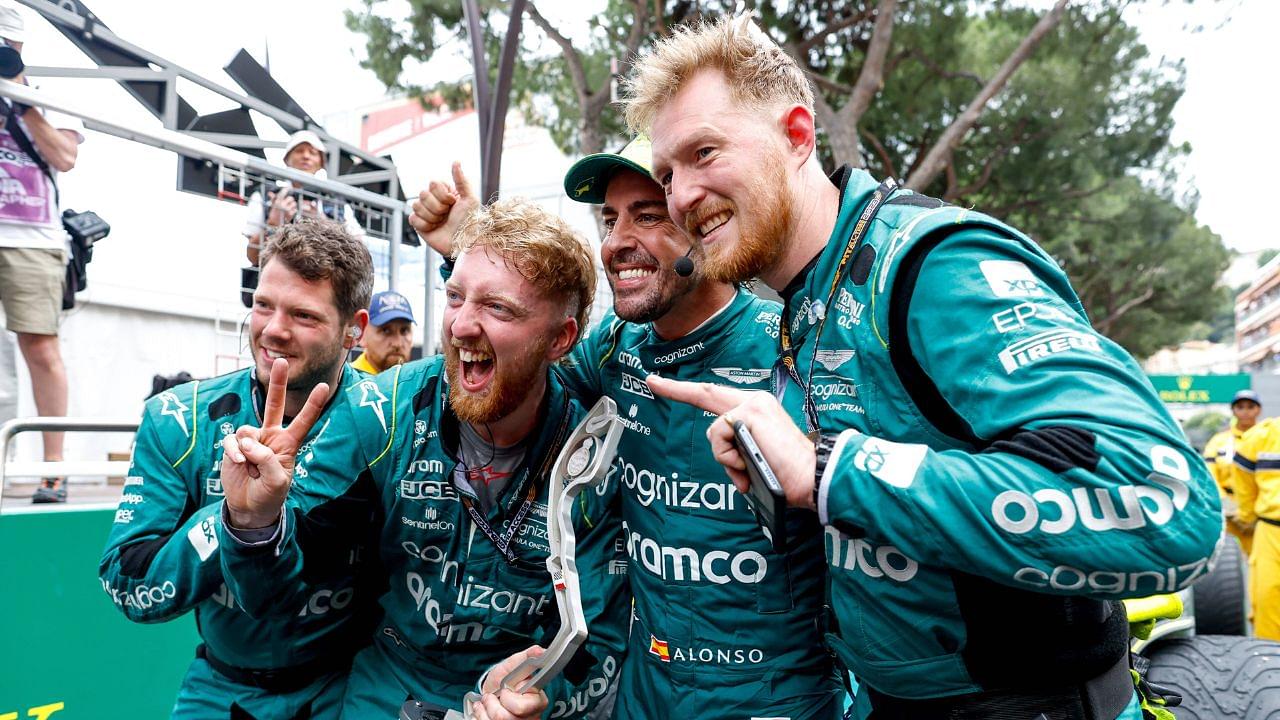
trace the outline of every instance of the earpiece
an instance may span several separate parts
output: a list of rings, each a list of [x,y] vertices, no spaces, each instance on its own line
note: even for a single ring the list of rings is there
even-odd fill
[[[358,326],[351,326],[348,330],[348,335],[352,338],[358,340],[362,335],[362,329]]]

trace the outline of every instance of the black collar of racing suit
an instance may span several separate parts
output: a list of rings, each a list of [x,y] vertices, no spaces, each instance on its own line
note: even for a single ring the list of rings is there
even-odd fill
[[[560,383],[557,374],[548,370],[545,396],[540,404],[534,432],[536,434],[522,463],[515,473],[515,477],[526,477],[525,468],[533,469],[527,476],[532,482],[543,482],[551,471],[554,460],[573,427],[571,399]],[[442,447],[455,463],[460,459],[460,421],[449,404],[447,379],[444,374],[442,360],[439,386],[439,428]],[[496,504],[506,514],[523,498],[528,488],[528,481],[509,484]]]

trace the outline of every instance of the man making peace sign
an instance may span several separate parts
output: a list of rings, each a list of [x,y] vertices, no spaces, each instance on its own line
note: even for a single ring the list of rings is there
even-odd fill
[[[549,549],[547,509],[553,461],[583,414],[549,366],[570,351],[581,335],[594,291],[594,271],[586,244],[564,223],[529,201],[514,199],[480,209],[461,227],[453,247],[458,261],[446,287],[447,306],[443,319],[444,356],[398,366],[355,385],[309,452],[297,452],[301,423],[312,418],[321,400],[315,396],[289,428],[279,427],[279,412],[268,412],[261,428],[242,428],[237,442],[227,442],[224,475],[227,492],[223,566],[233,589],[250,614],[291,606],[308,589],[311,558],[324,538],[296,520],[332,505],[334,535],[369,524],[358,504],[348,517],[332,498],[371,500],[389,589],[380,599],[384,614],[372,646],[356,656],[343,704],[344,718],[393,718],[406,698],[454,708],[488,669],[476,720],[535,718],[547,707],[549,717],[582,717],[606,699],[618,675],[629,609],[612,485],[579,495],[572,512],[589,634],[585,654],[543,693],[500,688],[505,672],[537,649],[529,647],[548,635],[558,616],[546,563]]]
[[[223,582],[217,524],[223,493],[220,440],[244,424],[282,425],[288,417],[293,447],[306,447],[314,437],[313,422],[328,419],[362,375],[344,365],[346,355],[366,326],[373,276],[370,255],[362,243],[330,220],[306,220],[286,226],[266,247],[249,323],[254,365],[216,378],[183,384],[148,402],[137,436],[130,471],[99,570],[104,589],[128,618],[138,622],[163,622],[194,609],[203,641],[181,687],[172,717],[334,718],[352,656],[371,636],[377,589],[364,582],[359,533],[334,535],[325,551],[316,553],[312,569],[312,591],[279,615],[255,621],[245,614]],[[266,398],[267,380],[274,370],[271,399]],[[325,405],[330,386],[338,390],[333,401]]]

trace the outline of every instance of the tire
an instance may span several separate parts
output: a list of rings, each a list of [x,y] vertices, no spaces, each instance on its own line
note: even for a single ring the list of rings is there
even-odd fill
[[[1218,560],[1214,569],[1192,586],[1196,631],[1197,635],[1228,635],[1245,636],[1250,635],[1246,561],[1236,537],[1224,535]]]
[[[1192,638],[1166,641],[1147,651],[1150,667],[1147,674],[1147,681],[1181,693],[1183,699],[1181,705],[1172,709],[1178,720],[1280,720],[1280,643],[1253,638],[1226,636],[1197,636]]]

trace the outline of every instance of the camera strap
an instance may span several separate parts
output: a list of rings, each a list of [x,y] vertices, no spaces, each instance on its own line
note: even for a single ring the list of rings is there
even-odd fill
[[[28,136],[14,111],[13,104],[9,103],[6,108],[6,126],[10,134],[23,152],[29,156],[49,179],[53,187],[55,198],[55,214],[61,207],[58,184],[48,164],[36,149]]]

